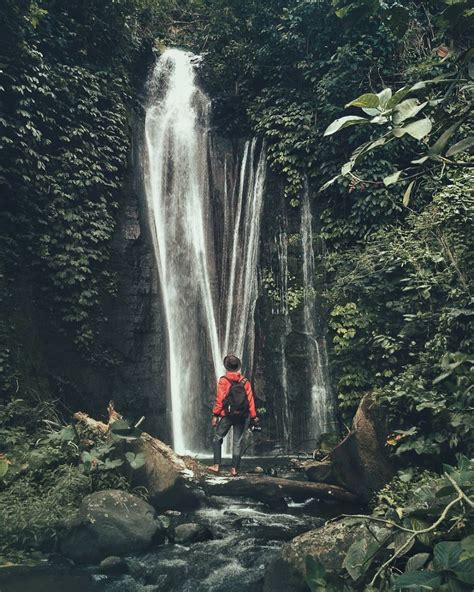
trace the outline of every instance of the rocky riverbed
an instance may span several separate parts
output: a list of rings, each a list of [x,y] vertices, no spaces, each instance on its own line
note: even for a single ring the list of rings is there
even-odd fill
[[[279,554],[282,545],[301,533],[320,526],[327,516],[338,512],[339,508],[333,503],[322,504],[314,500],[299,504],[290,501],[288,509],[283,512],[274,511],[264,504],[246,499],[209,496],[205,507],[186,513],[171,512],[167,514],[170,524],[165,542],[154,546],[145,553],[135,553],[122,559],[110,560],[93,566],[75,567],[63,561],[45,566],[5,568],[0,573],[0,591],[5,592],[50,592],[64,590],[73,592],[263,592],[266,571]]]

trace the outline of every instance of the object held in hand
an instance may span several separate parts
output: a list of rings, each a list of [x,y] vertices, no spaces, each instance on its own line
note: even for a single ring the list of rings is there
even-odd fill
[[[251,420],[250,430],[253,432],[260,432],[262,431],[262,427],[261,427],[259,418],[257,417]]]

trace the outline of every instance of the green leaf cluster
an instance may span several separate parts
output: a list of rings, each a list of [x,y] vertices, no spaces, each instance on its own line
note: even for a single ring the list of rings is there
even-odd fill
[[[328,300],[332,304],[329,323],[332,333],[333,366],[340,402],[352,414],[363,393],[375,390],[379,398],[386,406],[393,430],[402,430],[394,445],[397,454],[417,462],[436,462],[439,454],[450,456],[456,451],[472,451],[472,419],[468,411],[472,406],[472,320],[470,309],[472,286],[471,264],[472,240],[470,225],[474,211],[472,198],[463,191],[469,174],[462,172],[453,176],[451,183],[440,192],[421,214],[411,213],[406,225],[384,229],[374,234],[363,250],[356,249],[342,258],[336,255],[332,258],[333,272]]]
[[[127,450],[127,444],[137,437],[135,430],[126,420],[120,420],[118,432],[128,431],[127,440],[113,433],[101,434],[81,423],[63,425],[54,405],[40,400],[35,407],[28,400],[14,399],[0,406],[0,510],[2,517],[2,528],[0,532],[0,563],[10,560],[22,561],[38,552],[40,557],[56,551],[63,531],[76,516],[83,497],[95,491],[106,489],[119,489],[131,491],[146,498],[146,491],[132,486],[133,473],[145,464],[144,452]]]

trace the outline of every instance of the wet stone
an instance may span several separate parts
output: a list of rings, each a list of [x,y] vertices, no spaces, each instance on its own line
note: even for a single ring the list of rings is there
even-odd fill
[[[109,556],[102,560],[99,566],[99,571],[104,574],[110,575],[114,575],[123,574],[128,572],[128,566],[126,562],[123,558],[116,556]]]
[[[261,526],[261,522],[257,519],[252,517],[243,517],[245,518],[240,518],[236,520],[233,522],[233,526],[239,528],[252,527],[256,527]]]
[[[205,541],[212,539],[213,535],[210,529],[205,526],[195,523],[189,523],[185,524],[182,524],[176,527],[174,539],[177,544],[187,544]]]

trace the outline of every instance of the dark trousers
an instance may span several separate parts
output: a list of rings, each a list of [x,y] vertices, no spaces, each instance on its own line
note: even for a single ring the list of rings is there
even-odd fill
[[[239,469],[242,451],[242,443],[245,431],[249,424],[249,418],[231,418],[227,416],[223,416],[220,420],[215,430],[213,441],[214,464],[221,464],[221,450],[223,439],[228,433],[232,426],[233,429],[232,465],[231,466]]]

